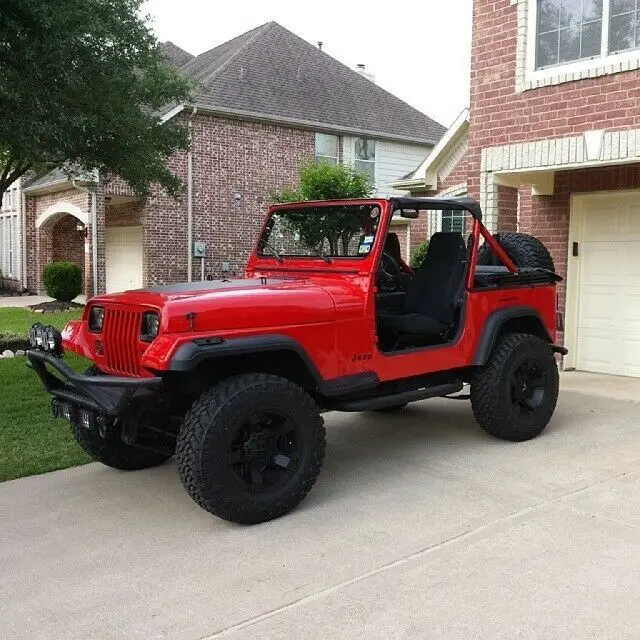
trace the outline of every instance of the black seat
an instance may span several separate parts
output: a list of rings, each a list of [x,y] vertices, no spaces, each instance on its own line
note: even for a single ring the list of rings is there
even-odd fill
[[[427,253],[422,264],[416,271],[407,288],[402,315],[380,314],[379,319],[383,328],[394,329],[398,334],[421,335],[428,337],[439,336],[452,326],[456,318],[458,304],[464,284],[467,260],[467,252],[462,234],[438,232],[431,237]]]
[[[387,236],[385,241],[384,252],[390,255],[396,262],[399,266],[402,262],[401,249],[399,239],[397,233],[393,232],[389,232]]]

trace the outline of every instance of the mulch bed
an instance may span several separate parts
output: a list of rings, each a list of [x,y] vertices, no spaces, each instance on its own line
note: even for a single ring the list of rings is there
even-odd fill
[[[36,312],[47,313],[65,311],[78,308],[83,308],[84,305],[73,302],[65,302],[54,300],[29,306],[29,309]]]
[[[16,351],[21,350],[25,351],[31,348],[30,344],[28,340],[20,339],[12,339],[6,340],[0,339],[0,356],[4,351],[9,350],[15,353]]]

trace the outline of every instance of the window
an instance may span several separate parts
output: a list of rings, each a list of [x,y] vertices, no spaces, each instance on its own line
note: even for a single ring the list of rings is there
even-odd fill
[[[16,214],[8,215],[0,215],[0,275],[4,277],[17,278],[19,273],[19,257],[18,253],[19,239],[18,218]]]
[[[640,29],[638,25],[640,18],[640,0],[536,0],[535,69],[541,69],[582,60],[604,57],[608,55],[640,48]]]
[[[364,138],[355,138],[355,168],[362,173],[366,173],[370,176],[372,184],[375,182],[375,140]]]
[[[316,140],[315,145],[316,149],[315,154],[317,162],[325,162],[329,164],[336,165],[338,162],[339,137],[335,135],[320,133],[316,133]]]
[[[442,210],[442,222],[441,227],[443,232],[456,232],[464,235],[466,231],[466,211],[450,210]]]

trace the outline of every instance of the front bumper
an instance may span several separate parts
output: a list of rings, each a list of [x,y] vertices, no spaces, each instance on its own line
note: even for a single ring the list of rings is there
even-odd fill
[[[49,353],[30,349],[27,353],[28,365],[36,371],[47,391],[54,397],[53,412],[57,413],[56,407],[64,403],[91,411],[97,414],[114,418],[121,414],[132,400],[156,393],[161,387],[163,382],[161,377],[139,378],[116,377],[103,375],[92,376],[80,375],[64,363],[63,360]],[[49,365],[59,375],[54,375],[48,368]]]

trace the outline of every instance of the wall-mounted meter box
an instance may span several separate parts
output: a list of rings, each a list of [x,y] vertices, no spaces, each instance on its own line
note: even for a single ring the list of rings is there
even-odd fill
[[[206,243],[197,241],[193,243],[193,257],[198,258],[204,258],[206,253]]]

